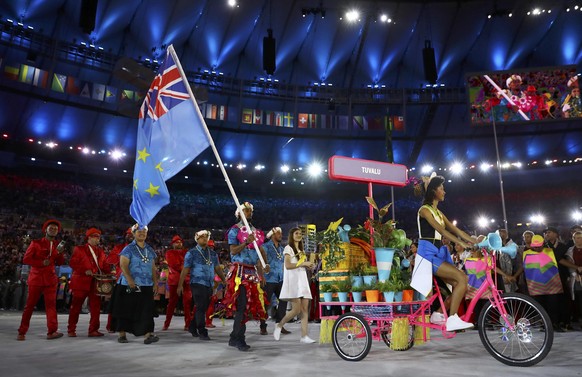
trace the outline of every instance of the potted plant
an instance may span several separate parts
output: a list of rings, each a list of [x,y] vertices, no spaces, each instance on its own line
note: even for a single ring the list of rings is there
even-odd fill
[[[379,297],[378,282],[376,281],[370,284],[366,284],[364,290],[365,288],[366,300],[368,302],[379,302]]]
[[[377,267],[373,266],[365,266],[362,273],[363,273],[363,278],[364,284],[369,285],[374,283],[377,282],[378,278],[378,271]]]
[[[332,283],[334,285],[337,287],[338,300],[341,302],[348,302],[348,295],[351,290],[351,284],[350,280],[346,279],[344,280],[338,280]],[[344,305],[342,305],[342,309],[346,309]]]
[[[322,260],[322,267],[324,271],[334,270],[345,257],[345,252],[342,246],[343,244],[338,231],[338,228],[343,218],[341,218],[335,222],[331,222],[327,229],[324,231],[317,233],[317,242],[323,247]]]
[[[352,298],[354,302],[361,302],[362,300],[362,292],[364,291],[365,287],[365,286],[363,283],[359,285],[352,285],[351,291],[352,293]]]
[[[395,285],[393,281],[391,280],[386,280],[386,281],[378,283],[378,290],[383,293],[384,298],[385,302],[393,302],[394,300],[395,289]]]
[[[364,284],[363,278],[363,274],[365,266],[365,263],[360,263],[353,266],[350,270],[350,278],[352,286],[359,286]]]
[[[321,285],[320,286],[320,290],[323,294],[323,302],[332,302],[333,300],[333,293],[337,292],[337,287],[332,284],[323,284]],[[326,306],[328,310],[332,307],[328,305]]]
[[[414,289],[410,286],[411,282],[411,275],[410,271],[406,270],[402,270],[401,273],[401,280],[402,284],[401,286],[403,294],[402,301],[413,301],[414,297]]]

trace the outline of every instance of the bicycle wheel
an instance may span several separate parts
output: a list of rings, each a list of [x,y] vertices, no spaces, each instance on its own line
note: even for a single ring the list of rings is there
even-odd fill
[[[332,341],[335,350],[342,359],[349,361],[359,361],[365,358],[371,347],[372,338],[370,326],[367,322],[361,315],[353,313],[345,313],[338,318],[335,323],[332,330]]]
[[[495,358],[505,364],[512,366],[528,366],[535,365],[546,357],[552,347],[554,334],[550,319],[543,307],[531,298],[522,294],[512,293],[503,295],[504,306],[508,316],[508,321],[512,325],[513,331],[501,316],[498,309],[489,302],[481,311],[478,322],[480,338],[487,351]]]
[[[414,344],[415,331],[415,327],[407,323],[405,325],[403,322],[402,326],[407,326],[407,329],[401,334],[405,336],[403,338],[393,339],[393,332],[396,327],[396,331],[403,330],[398,325],[396,326],[390,321],[380,332],[381,337],[385,344],[391,349],[397,351],[404,351],[408,350],[412,348]]]

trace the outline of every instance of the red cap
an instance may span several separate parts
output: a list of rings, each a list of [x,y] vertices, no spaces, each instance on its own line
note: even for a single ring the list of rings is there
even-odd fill
[[[86,232],[86,237],[89,237],[93,235],[101,235],[101,231],[99,229],[92,227],[94,228],[89,228]]]
[[[214,240],[210,239],[212,240],[208,240],[207,246],[212,247],[216,246],[215,245]]]
[[[535,86],[531,85],[530,84],[527,88],[528,93],[529,92],[532,91],[530,92],[535,92],[536,90]]]
[[[175,235],[172,239],[171,244],[177,243],[178,242],[182,242],[183,244],[183,241],[181,237],[177,235]]]
[[[49,225],[53,224],[57,225],[58,229],[59,233],[60,232],[62,228],[61,224],[58,220],[54,219],[50,219],[46,221],[45,222],[42,227],[43,234],[45,231],[46,233],[46,229]]]

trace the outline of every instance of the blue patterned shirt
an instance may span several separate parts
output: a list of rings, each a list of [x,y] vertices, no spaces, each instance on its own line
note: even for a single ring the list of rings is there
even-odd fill
[[[235,255],[231,255],[231,261],[234,262],[242,263],[251,265],[255,265],[259,259],[257,253],[254,248],[250,249],[245,247],[239,254]],[[239,225],[233,227],[229,230],[228,237],[228,245],[237,245],[241,244],[237,238],[240,229]],[[253,226],[249,224],[253,232],[255,229]]]
[[[120,257],[123,256],[129,259],[129,271],[136,285],[141,286],[153,286],[152,267],[154,263],[156,256],[155,252],[151,246],[146,243],[144,249],[139,248],[139,247],[134,240],[123,249],[120,254]],[[129,285],[123,273],[118,281],[122,285]],[[147,262],[142,261],[143,257],[148,258]]]
[[[262,245],[264,249],[267,256],[267,260],[270,267],[270,272],[265,274],[266,282],[271,283],[279,283],[283,281],[284,257],[283,253],[284,247],[279,243],[278,247],[275,247],[274,242],[271,240]]]
[[[189,250],[185,256],[184,265],[185,268],[190,268],[190,284],[200,284],[209,287],[213,287],[215,272],[215,267],[219,265],[218,255],[208,247],[204,249],[198,245],[194,248]]]

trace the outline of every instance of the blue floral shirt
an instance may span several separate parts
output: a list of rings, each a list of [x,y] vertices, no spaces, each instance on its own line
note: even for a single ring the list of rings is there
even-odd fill
[[[254,248],[250,249],[245,247],[239,254],[235,255],[231,255],[231,261],[234,262],[242,263],[251,265],[255,265],[259,259],[257,253]],[[228,245],[237,245],[241,244],[237,238],[240,229],[239,225],[237,225],[232,227],[229,231],[228,236]],[[253,231],[256,229],[251,225],[249,224]]]
[[[151,246],[146,243],[144,249],[139,248],[135,241],[128,244],[121,252],[119,257],[123,256],[129,259],[129,271],[136,285],[141,286],[153,286],[152,267],[154,263],[156,256],[155,252]],[[117,282],[123,285],[129,285],[123,273]],[[144,257],[148,260],[144,262]]]
[[[267,256],[267,260],[270,267],[270,272],[265,274],[266,282],[271,283],[279,283],[283,281],[284,257],[283,253],[284,247],[280,244],[276,247],[273,241],[271,240],[262,245],[264,249]]]
[[[220,264],[216,253],[208,247],[204,249],[198,245],[194,248],[189,250],[185,256],[184,265],[185,268],[190,268],[190,284],[200,284],[209,287],[213,287],[215,272],[214,268]]]

